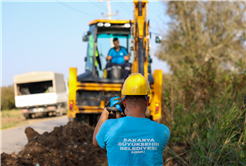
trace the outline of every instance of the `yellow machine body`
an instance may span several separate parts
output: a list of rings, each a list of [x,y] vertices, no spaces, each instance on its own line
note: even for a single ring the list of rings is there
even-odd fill
[[[131,24],[131,41],[133,45],[131,49],[133,53],[132,57],[132,62],[131,73],[140,73],[144,75],[149,80],[148,65],[148,59],[150,55],[150,46],[149,23],[147,20],[147,5],[148,1],[142,1],[140,2],[135,0],[133,1],[134,7],[134,16],[133,20],[116,20],[100,19],[94,20],[89,23],[89,26],[109,25],[114,28],[112,32],[117,33],[117,27],[128,26],[126,25]],[[117,94],[121,95],[122,83],[93,82],[89,81],[88,82],[82,81],[84,82],[79,81],[78,78],[77,68],[69,68],[69,99],[68,110],[67,115],[69,119],[74,119],[79,114],[90,115],[95,114],[100,115],[108,101],[106,98],[98,98],[89,97],[97,102],[97,106],[87,105],[82,105],[78,104],[78,96],[84,92],[88,93],[90,92],[94,93],[99,92],[104,95],[113,96]],[[152,76],[152,78],[150,100],[150,104],[148,108],[150,111],[150,116],[152,120],[156,121],[160,120],[162,109],[161,111],[162,86],[162,70],[155,70]],[[97,46],[97,41],[96,36],[93,40],[95,45],[93,57],[90,57],[94,66],[96,59],[95,53]],[[104,27],[105,33],[110,34],[111,32],[109,28],[107,32],[107,27]],[[100,34],[99,29],[94,35]],[[103,74],[105,76],[105,70]]]

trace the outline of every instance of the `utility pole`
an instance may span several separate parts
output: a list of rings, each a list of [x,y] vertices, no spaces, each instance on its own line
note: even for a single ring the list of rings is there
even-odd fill
[[[107,1],[107,5],[108,13],[109,14],[105,15],[102,13],[102,17],[108,17],[108,19],[112,19],[112,16],[117,15],[118,15],[118,11],[115,12],[117,13],[111,13],[111,7],[110,0],[97,0],[100,2]],[[111,47],[113,47],[114,46],[113,41],[113,36],[111,33],[110,42]]]
[[[107,5],[108,13],[109,14],[105,15],[102,13],[102,17],[108,17],[108,19],[112,19],[112,16],[117,15],[118,15],[118,11],[115,12],[117,13],[111,13],[111,7],[110,0],[97,0],[100,2],[107,1]]]
[[[107,4],[108,12],[108,19],[112,19],[111,12],[111,7],[110,0],[107,0]]]

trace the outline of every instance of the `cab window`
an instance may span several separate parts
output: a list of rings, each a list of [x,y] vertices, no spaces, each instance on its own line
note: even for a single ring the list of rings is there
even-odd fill
[[[99,34],[97,37],[97,47],[98,55],[100,59],[101,65],[101,71],[98,64],[96,67],[96,68],[98,72],[99,77],[102,78],[104,73],[103,71],[106,67],[106,62],[107,64],[106,58],[110,49],[113,47],[114,47],[113,42],[113,38],[118,38],[119,42],[120,42],[120,46],[125,47],[127,50],[129,54],[130,50],[130,39],[131,35],[115,34]],[[131,63],[133,58],[131,57],[130,61],[129,62]]]

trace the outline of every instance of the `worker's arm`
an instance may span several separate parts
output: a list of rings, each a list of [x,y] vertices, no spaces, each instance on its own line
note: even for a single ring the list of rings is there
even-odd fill
[[[109,113],[106,109],[105,107],[104,109],[96,126],[94,131],[93,138],[93,145],[96,147],[100,147],[97,141],[96,136],[98,132],[101,127],[102,124],[107,120],[108,120]]]
[[[107,61],[110,61],[112,58],[113,57],[108,55],[106,58]]]
[[[110,100],[106,105],[104,109],[96,126],[94,131],[93,138],[93,145],[97,147],[105,148],[106,146],[106,142],[105,142],[108,131],[109,133],[108,123],[106,123],[110,121],[104,122],[107,120],[108,120],[109,113],[107,109],[105,108],[109,107],[110,108],[115,107],[121,112],[122,112],[124,108],[122,109],[120,105],[121,103],[121,98],[118,96],[110,99]]]
[[[124,56],[124,60],[127,61],[130,59],[130,54],[126,54],[128,55]]]
[[[123,47],[124,60],[127,61],[130,59],[130,55],[127,51],[126,48]]]
[[[108,53],[107,57],[106,58],[107,61],[110,61],[112,58],[112,48],[111,48]]]

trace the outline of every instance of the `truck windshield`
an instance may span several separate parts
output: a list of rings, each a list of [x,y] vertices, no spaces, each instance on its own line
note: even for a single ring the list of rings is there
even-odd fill
[[[97,37],[97,48],[98,56],[97,61],[99,60],[101,62],[98,62],[95,63],[98,74],[100,78],[104,78],[103,77],[104,72],[103,71],[106,67],[106,62],[107,64],[106,58],[110,49],[113,47],[114,47],[113,42],[113,38],[118,38],[120,45],[121,46],[126,48],[129,54],[130,49],[129,45],[130,41],[130,35],[116,34],[99,34]],[[97,63],[101,63],[101,70],[99,64]],[[132,59],[132,57],[130,61],[131,63]],[[97,54],[96,55],[97,57]]]

